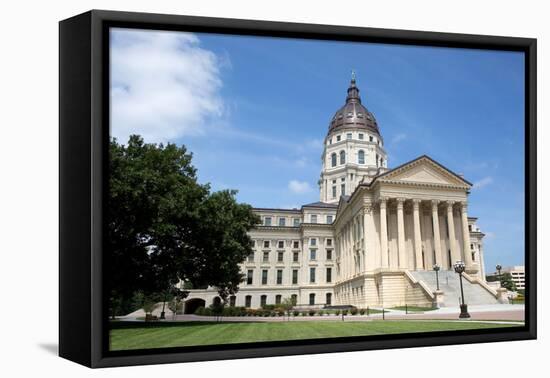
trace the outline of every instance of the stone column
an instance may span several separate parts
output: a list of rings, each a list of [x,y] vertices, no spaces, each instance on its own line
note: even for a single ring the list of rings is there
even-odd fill
[[[461,214],[462,220],[463,242],[463,251],[465,259],[466,269],[467,272],[471,272],[473,267],[471,254],[470,243],[470,234],[468,226],[467,207],[467,202],[461,202]]]
[[[442,267],[441,246],[439,223],[438,207],[439,201],[435,200],[432,200],[432,219],[433,223],[434,243],[435,259],[435,263]]]
[[[413,215],[414,237],[414,245],[416,266],[416,270],[420,270],[424,267],[424,263],[422,257],[422,243],[421,239],[420,218],[419,213],[420,199],[413,199]]]
[[[389,264],[388,251],[388,245],[387,222],[387,217],[386,210],[387,202],[386,198],[380,198],[380,237],[381,259],[381,268],[388,268]]]
[[[399,267],[400,268],[407,268],[407,262],[405,248],[404,220],[403,208],[404,202],[404,198],[397,198],[397,209],[398,243]]]
[[[451,256],[452,260],[450,265],[453,266],[455,262],[461,260],[459,250],[458,252],[455,233],[454,222],[453,209],[454,201],[447,201],[447,219],[448,229],[449,243],[451,252]]]

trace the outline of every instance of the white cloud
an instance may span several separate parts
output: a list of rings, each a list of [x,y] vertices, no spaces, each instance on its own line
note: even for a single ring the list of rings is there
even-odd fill
[[[130,134],[141,134],[147,142],[166,142],[185,135],[200,135],[213,123],[221,118],[224,110],[224,104],[219,93],[222,83],[220,77],[220,67],[228,65],[226,56],[220,60],[214,53],[200,47],[200,42],[196,36],[190,33],[117,29],[112,32],[111,65],[111,134],[125,144]]]
[[[290,190],[294,193],[300,194],[307,193],[313,190],[312,189],[312,188],[308,182],[303,181],[303,182],[296,180],[291,180],[288,185],[289,190]]]
[[[477,189],[479,189],[488,185],[492,183],[493,182],[493,178],[490,176],[488,176],[483,178],[478,181],[474,182],[473,187]]]
[[[406,139],[407,137],[408,136],[404,133],[398,133],[391,139],[391,143],[394,144],[396,144]]]

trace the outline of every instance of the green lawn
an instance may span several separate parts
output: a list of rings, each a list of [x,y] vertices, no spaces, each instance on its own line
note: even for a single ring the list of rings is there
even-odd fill
[[[123,350],[168,347],[236,343],[289,340],[337,337],[408,333],[413,332],[448,331],[470,329],[496,328],[509,327],[515,325],[470,322],[436,321],[400,321],[396,320],[386,321],[379,320],[363,322],[349,320],[344,322],[332,321],[259,322],[222,323],[204,322],[172,322],[147,324],[139,322],[117,322],[111,323],[110,339],[111,345],[111,350]]]

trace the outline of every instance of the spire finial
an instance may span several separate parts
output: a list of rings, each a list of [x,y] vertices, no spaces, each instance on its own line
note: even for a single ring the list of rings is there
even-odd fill
[[[356,74],[355,69],[352,69],[351,72],[351,78],[352,82],[355,82],[356,80]]]

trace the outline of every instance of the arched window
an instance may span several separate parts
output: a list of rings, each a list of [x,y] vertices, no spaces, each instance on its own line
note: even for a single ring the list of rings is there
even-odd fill
[[[336,153],[332,153],[331,158],[331,166],[334,167],[337,165],[337,157]]]
[[[346,162],[345,151],[340,151],[340,164],[345,164]]]
[[[358,155],[358,164],[365,164],[365,154],[363,150],[359,150]]]

